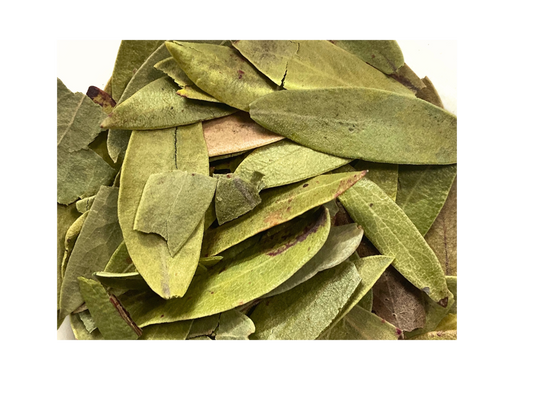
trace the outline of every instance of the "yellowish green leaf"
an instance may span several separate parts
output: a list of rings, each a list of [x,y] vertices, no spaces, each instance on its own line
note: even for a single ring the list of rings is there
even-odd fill
[[[144,328],[143,329],[142,335],[138,340],[185,340],[191,328],[193,321],[177,321],[179,322],[152,325]]]
[[[393,40],[331,40],[332,43],[349,52],[357,56],[362,60],[376,68],[382,72],[389,75],[394,73],[399,68],[404,65],[404,61],[403,54],[397,42]]]
[[[377,163],[365,161],[359,161],[353,166],[357,170],[369,170],[365,177],[371,180],[376,184],[396,202],[396,198],[398,189],[398,164],[393,164]]]
[[[234,309],[220,314],[219,322],[215,332],[215,340],[248,340],[248,337],[255,332],[255,327],[251,319],[244,314]]]

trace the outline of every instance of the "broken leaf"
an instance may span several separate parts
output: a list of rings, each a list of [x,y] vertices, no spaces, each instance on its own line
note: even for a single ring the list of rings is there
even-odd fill
[[[101,106],[105,114],[109,114],[113,109],[116,104],[115,100],[111,96],[111,95],[102,90],[95,86],[90,86],[86,94],[89,98],[93,100],[93,102]]]
[[[350,224],[331,228],[328,238],[323,246],[316,255],[290,278],[275,289],[268,293],[262,297],[271,297],[287,291],[299,285],[315,276],[319,272],[339,265],[354,253],[360,242],[363,235],[363,231],[361,227],[356,224]]]
[[[146,182],[152,174],[171,171],[178,169],[208,176],[208,159],[200,123],[176,128],[146,132],[133,131],[122,168],[119,198],[119,219],[128,251],[137,269],[154,292],[165,298],[184,296],[191,281],[198,264],[203,233],[203,219],[185,244],[173,258],[170,254],[166,240],[158,235],[145,233],[134,230],[135,218]]]
[[[251,319],[244,314],[238,311],[233,309],[220,314],[219,324],[215,332],[215,340],[248,340],[248,336],[255,332],[255,327]]]
[[[367,179],[363,179],[340,196],[340,201],[353,219],[363,227],[365,234],[381,253],[395,258],[393,265],[401,274],[415,286],[424,291],[435,301],[445,307],[447,303],[447,289],[444,274],[437,258],[422,236],[410,220],[396,203],[374,183]]]
[[[256,67],[278,85],[287,89],[308,89],[336,87],[363,87],[379,89],[406,94],[412,96],[402,85],[367,64],[358,57],[325,40],[308,40],[302,41],[280,40],[241,40],[232,42],[233,46]]]
[[[76,209],[77,209],[79,213],[83,213],[89,210],[94,202],[96,195],[81,199],[76,202]]]
[[[236,153],[249,150],[282,140],[285,137],[270,132],[252,120],[247,113],[240,111],[237,113],[208,121],[203,122],[203,128],[209,156],[211,157]]]
[[[88,333],[90,333],[94,332],[97,328],[96,324],[90,313],[88,309],[85,310],[77,314],[84,325]]]
[[[349,52],[357,56],[362,60],[388,75],[392,74],[400,68],[404,63],[404,58],[401,49],[395,40],[331,40],[332,43]]]
[[[140,336],[142,332],[129,317],[126,310],[122,308],[119,302],[107,293],[104,287],[99,282],[79,276],[78,280],[81,293],[98,329],[106,340],[135,340]]]
[[[180,67],[193,82],[201,89],[226,104],[244,111],[248,111],[250,103],[256,99],[278,89],[275,85],[252,65],[235,49],[224,46],[194,43],[176,42],[166,42],[167,48],[177,62]]]
[[[290,141],[284,141],[268,145],[257,149],[245,158],[239,165],[235,171],[235,175],[239,176],[244,179],[250,179],[253,173],[259,172],[264,175],[263,182],[266,188],[270,188],[289,184],[297,182],[320,175],[333,170],[341,166],[349,163],[353,159],[342,158],[319,152]]]
[[[76,339],[77,340],[104,340],[102,334],[96,329],[90,333],[87,330],[84,324],[81,320],[78,314],[72,314],[70,317],[70,325]]]
[[[79,290],[78,277],[90,278],[93,272],[103,271],[111,256],[123,240],[117,217],[117,204],[118,188],[106,187],[101,187],[79,235],[67,265],[61,289],[60,300],[60,321],[83,303],[83,298]]]
[[[70,256],[84,223],[88,216],[88,212],[85,212],[78,218],[74,221],[67,231],[64,238],[64,252],[62,260],[61,269],[61,276],[64,277],[65,272]]]
[[[290,185],[269,190],[262,193],[262,202],[250,212],[217,228],[207,231],[203,242],[202,253],[204,257],[215,255],[256,234],[294,218],[313,208],[325,203],[337,197],[353,185],[364,176],[365,172],[347,173],[323,175],[301,182]]]
[[[146,85],[126,100],[115,107],[113,111],[102,123],[102,128],[107,129],[113,128],[118,129],[145,130],[160,129],[191,124],[197,122],[229,115],[236,111],[225,104],[212,103],[186,99],[176,94],[177,86],[169,77],[162,77]]]
[[[346,261],[337,267],[320,273],[311,279],[282,294],[263,300],[254,310],[250,316],[256,328],[250,339],[263,340],[314,340],[322,333],[341,310],[360,282],[360,278],[354,265],[350,261]]]
[[[209,316],[200,318],[192,320],[192,326],[187,337],[189,339],[196,338],[202,336],[209,336],[213,335],[215,330],[219,324],[220,314],[216,314]]]
[[[220,225],[235,219],[248,212],[254,209],[257,205],[261,203],[261,198],[258,192],[263,188],[262,179],[264,175],[256,171],[250,178],[250,180],[242,179],[238,176],[232,174],[220,175],[216,176],[217,180],[215,202],[215,207],[217,220]]]
[[[179,251],[203,219],[208,208],[212,201],[217,185],[217,180],[205,175],[176,170],[169,172],[159,173],[150,175],[144,188],[134,222],[134,229],[141,232],[158,234],[167,240],[168,249],[172,258]]]
[[[340,157],[357,158],[369,161],[400,164],[452,164],[457,162],[457,120],[456,116],[425,101],[409,96],[381,90],[357,87],[359,88],[334,88],[297,91],[279,91],[259,98],[250,105],[250,117],[269,130],[310,148]]]
[[[205,273],[195,277],[185,297],[165,301],[159,298],[152,296],[145,299],[139,309],[130,311],[133,318],[141,327],[153,324],[200,318],[229,310],[246,303],[263,295],[279,285],[290,277],[303,265],[318,252],[326,240],[330,227],[330,218],[326,210],[322,209],[318,215],[312,215],[308,218],[298,220],[285,230],[244,251],[232,260],[223,260],[212,269]]]
[[[74,204],[66,206],[57,203],[57,308],[59,311],[59,300],[63,274],[62,269],[63,259],[65,251],[65,237],[68,230],[80,215]]]

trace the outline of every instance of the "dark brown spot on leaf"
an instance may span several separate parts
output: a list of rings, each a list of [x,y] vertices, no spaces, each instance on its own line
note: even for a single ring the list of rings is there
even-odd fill
[[[303,186],[304,188],[310,186],[308,184],[304,184]]]

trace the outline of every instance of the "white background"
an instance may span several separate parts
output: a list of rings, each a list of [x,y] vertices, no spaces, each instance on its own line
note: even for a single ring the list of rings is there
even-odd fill
[[[59,78],[71,91],[86,93],[89,86],[96,86],[102,90],[113,72],[113,68],[121,39],[117,37],[100,37],[94,38],[80,37],[76,38],[68,37],[55,37],[54,42],[54,76]],[[447,110],[459,116],[460,107],[459,102],[459,86],[460,80],[459,63],[459,54],[460,40],[456,37],[437,38],[433,37],[397,37],[396,39],[402,50],[406,64],[421,78],[427,76],[434,84]],[[76,342],[70,328],[68,317],[58,331],[54,333],[54,342]]]

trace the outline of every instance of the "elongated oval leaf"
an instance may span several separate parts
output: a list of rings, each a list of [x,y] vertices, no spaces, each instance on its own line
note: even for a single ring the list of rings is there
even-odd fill
[[[154,292],[165,298],[183,296],[192,280],[198,263],[203,232],[203,219],[186,243],[173,258],[170,254],[166,241],[158,234],[147,234],[134,230],[134,222],[145,185],[150,175],[179,169],[208,175],[208,159],[200,123],[188,126],[148,132],[133,131],[122,169],[119,198],[119,219],[128,251],[137,269]]]
[[[400,84],[369,65],[356,56],[327,41],[308,40],[304,41],[276,40],[241,40],[232,42],[234,47],[262,72],[277,84],[287,89],[310,89],[330,87],[364,87],[381,89],[406,94],[412,96],[412,94]]]
[[[325,203],[337,197],[362,178],[366,172],[348,173],[322,175],[306,181],[266,191],[261,196],[262,202],[252,211],[238,218],[212,230],[207,230],[201,252],[204,257],[215,255],[256,234],[294,218],[315,207]]]
[[[61,287],[63,275],[62,267],[65,250],[65,237],[68,230],[80,215],[74,204],[66,206],[57,203],[57,276],[57,309],[59,310],[60,306],[59,305]]]
[[[122,242],[117,248],[111,257],[104,270],[105,272],[112,273],[119,273],[136,272],[136,270],[132,260],[130,257],[126,247],[125,242]]]
[[[420,99],[381,90],[362,88],[332,88],[300,91],[281,91],[267,95],[250,104],[250,115],[256,122],[273,132],[277,133],[312,149],[341,157],[358,158],[369,161],[402,164],[456,164],[456,139],[457,117]]]
[[[65,273],[61,289],[60,302],[60,316],[64,317],[72,312],[84,302],[79,290],[78,277],[90,278],[93,272],[103,271],[111,256],[123,240],[117,217],[117,206],[118,188],[102,187],[99,192],[83,226],[70,257]]]
[[[364,179],[340,196],[340,201],[353,219],[363,227],[365,234],[381,253],[395,258],[393,265],[401,274],[415,286],[424,291],[436,302],[440,302],[444,308],[447,303],[448,292],[443,271],[437,258],[413,224],[397,204],[372,181]]]
[[[224,104],[194,101],[183,98],[176,93],[178,88],[170,77],[162,77],[148,84],[134,94],[129,98],[115,107],[113,111],[102,123],[102,128],[106,129],[113,128],[117,129],[146,130],[159,129],[191,124],[197,122],[220,117],[234,113],[234,109]]]
[[[404,63],[404,58],[401,49],[396,41],[392,40],[332,40],[331,42],[350,53],[354,54],[362,60],[376,68],[384,73],[389,75],[397,71]]]
[[[360,282],[360,278],[353,263],[347,261],[335,268],[322,272],[306,282],[284,293],[262,301],[254,310],[250,316],[256,327],[256,332],[249,338],[260,340],[314,340],[322,333],[341,310]]]
[[[206,44],[175,42],[166,42],[167,48],[181,68],[198,87],[224,103],[247,112],[250,103],[256,99],[277,89],[276,85],[264,76],[237,51],[229,47]]]
[[[353,159],[345,158],[341,158],[317,151],[290,141],[283,141],[257,149],[245,158],[235,171],[235,174],[245,179],[251,179],[254,172],[259,172],[264,175],[263,182],[266,188],[270,188],[289,184],[311,178],[333,170],[341,166],[349,163]]]
[[[229,310],[246,303],[263,295],[285,281],[318,252],[326,240],[330,229],[330,219],[328,211],[323,208],[318,217],[314,214],[305,219],[298,220],[284,231],[272,236],[240,254],[235,259],[221,262],[205,273],[195,277],[185,297],[166,301],[153,296],[146,298],[138,308],[130,311],[133,318],[141,327],[153,324],[200,318]]]

